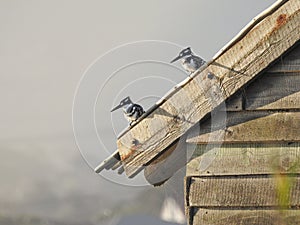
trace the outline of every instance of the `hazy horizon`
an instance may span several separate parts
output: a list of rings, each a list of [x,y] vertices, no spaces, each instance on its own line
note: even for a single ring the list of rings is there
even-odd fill
[[[0,2],[0,23],[1,35],[0,39],[1,103],[1,124],[0,145],[1,149],[0,166],[1,181],[0,198],[0,221],[9,221],[13,224],[24,223],[35,224],[29,218],[37,224],[76,224],[107,224],[110,220],[112,225],[121,224],[124,216],[124,223],[133,216],[143,215],[159,218],[164,198],[171,196],[179,198],[172,187],[173,183],[180,185],[182,181],[177,179],[159,188],[141,185],[143,178],[129,180],[124,175],[120,177],[114,173],[104,173],[105,177],[95,174],[82,157],[74,138],[72,122],[72,109],[75,92],[85,71],[96,77],[99,90],[111,74],[122,65],[124,59],[128,61],[144,58],[146,53],[153,58],[166,63],[151,65],[151,74],[147,69],[150,63],[129,67],[119,72],[117,77],[103,89],[103,94],[95,106],[95,127],[103,141],[100,145],[95,133],[83,133],[84,146],[82,150],[92,166],[99,162],[116,149],[116,134],[127,126],[127,122],[122,116],[120,111],[110,115],[110,108],[125,95],[133,95],[148,108],[186,75],[175,68],[180,65],[168,66],[168,62],[174,58],[180,46],[191,46],[195,52],[208,60],[228,42],[249,22],[257,15],[272,4],[276,0],[252,1],[229,0],[225,1],[170,1],[102,1],[75,1],[67,0],[41,1],[33,0],[23,1],[13,0]],[[140,48],[118,51],[101,62],[94,62],[97,58],[118,46],[143,40],[156,40],[174,43],[179,46],[164,44],[151,49],[151,45],[144,44],[149,48],[144,50]],[[90,125],[82,121],[81,127]],[[142,76],[150,79],[138,80]],[[89,99],[89,93],[84,99]],[[130,83],[133,79],[137,83]]]

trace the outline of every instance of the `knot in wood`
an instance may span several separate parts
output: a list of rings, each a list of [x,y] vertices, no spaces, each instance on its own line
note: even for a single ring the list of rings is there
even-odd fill
[[[282,14],[278,16],[276,20],[276,29],[277,29],[283,25],[287,22],[287,15],[286,14]]]

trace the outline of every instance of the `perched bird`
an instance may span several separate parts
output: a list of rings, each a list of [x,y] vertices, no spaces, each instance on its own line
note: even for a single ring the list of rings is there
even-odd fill
[[[206,61],[193,53],[190,47],[186,47],[188,48],[183,49],[176,58],[171,61],[171,63],[172,63],[180,59],[181,59],[181,63],[184,69],[188,72],[192,74],[193,73],[198,69],[205,65],[206,63]],[[225,69],[227,69],[235,73],[243,75],[247,75],[239,71],[235,70],[219,63],[214,61],[211,61],[210,64],[221,67]]]
[[[118,106],[114,107],[111,111],[112,112],[120,108],[123,108],[124,115],[126,119],[130,122],[130,125],[134,122],[140,117],[141,117],[144,112],[145,114],[145,112],[141,106],[132,102],[130,98],[131,97],[127,97],[123,99]]]
[[[180,59],[181,59],[181,63],[183,67],[187,72],[192,73],[193,73],[198,69],[204,65],[205,65],[206,61],[200,57],[194,54],[193,53],[190,47],[186,47],[188,48],[183,49],[176,58],[171,61],[171,63],[172,63]]]

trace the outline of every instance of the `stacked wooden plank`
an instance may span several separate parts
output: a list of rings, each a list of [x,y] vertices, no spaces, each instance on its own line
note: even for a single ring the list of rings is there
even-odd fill
[[[300,111],[300,0],[278,0],[275,4],[257,17],[247,26],[205,66],[178,85],[168,93],[139,119],[136,123],[119,136],[117,142],[118,148],[116,152],[96,168],[96,172],[106,169],[115,169],[121,166],[120,173],[125,172],[130,179],[145,169],[145,177],[151,184],[159,185],[169,178],[189,161],[189,155],[193,152],[193,159],[188,163],[185,184],[186,213],[190,224],[300,224]],[[218,66],[224,65],[231,70]]]
[[[215,121],[210,119],[200,124],[201,129],[196,129],[189,131],[187,139],[187,149],[194,152],[193,160],[188,164],[186,183],[186,198],[187,214],[189,218],[189,224],[212,224],[277,224],[300,224],[300,44],[296,44],[294,48],[267,70],[255,81],[245,88],[229,102],[225,119],[221,116],[214,116]],[[201,168],[201,164],[208,158],[210,163]],[[225,121],[227,129],[218,129],[221,125]],[[222,134],[222,140],[212,138]],[[217,114],[224,115],[220,110]]]
[[[135,124],[119,136],[117,143],[120,156],[127,176],[132,178],[158,157],[179,138],[183,135],[199,121],[205,117],[226,100],[230,98],[239,91],[247,84],[252,81],[265,69],[292,46],[300,39],[300,29],[299,25],[300,15],[300,4],[299,0],[281,0],[276,6],[268,10],[260,17],[247,27],[238,38],[213,59],[207,66],[194,73],[191,77],[179,84],[164,97]],[[241,73],[236,73],[216,65],[216,63],[223,65]],[[250,99],[245,104],[255,107]],[[135,147],[131,143],[139,143]]]

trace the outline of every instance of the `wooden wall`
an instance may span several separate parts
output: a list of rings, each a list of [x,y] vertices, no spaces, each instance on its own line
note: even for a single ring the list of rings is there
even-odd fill
[[[203,224],[241,224],[245,225],[252,224],[300,224],[300,45],[298,44],[289,52],[261,75],[247,87],[242,90],[228,102],[226,112],[220,110],[214,113],[212,118],[201,123],[190,131],[187,137],[187,150],[189,154],[193,153],[193,159],[187,164],[187,174],[185,182],[186,211],[190,225]]]

